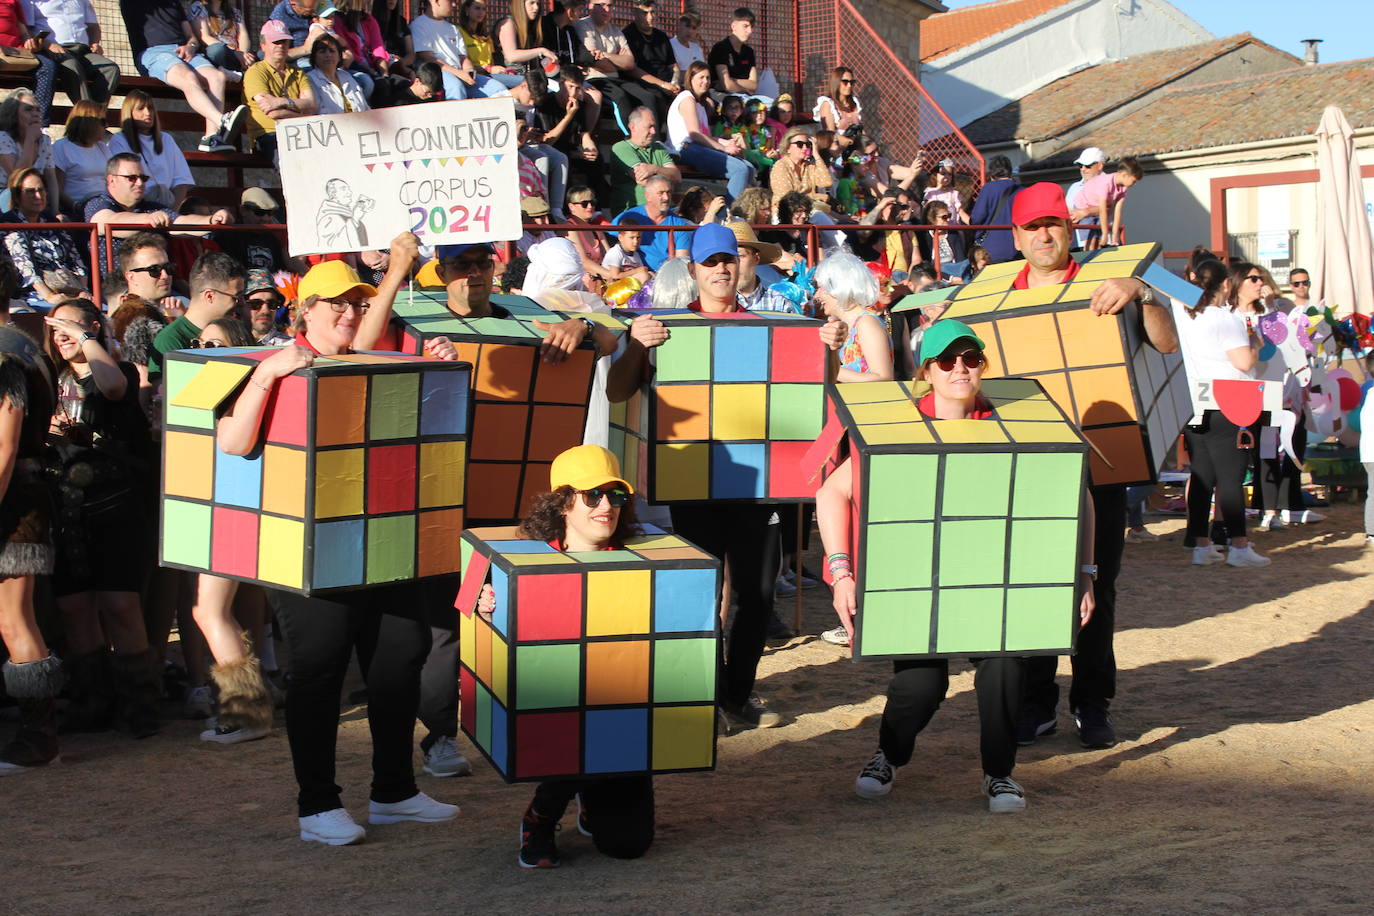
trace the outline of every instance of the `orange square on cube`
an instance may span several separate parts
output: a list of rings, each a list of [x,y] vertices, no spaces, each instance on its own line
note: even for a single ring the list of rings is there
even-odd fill
[[[466,477],[467,482],[466,503],[467,514],[473,518],[494,519],[509,519],[517,516],[519,507],[515,505],[515,495],[519,492],[521,465],[512,463],[469,463]]]
[[[581,405],[573,406],[545,405],[534,405],[529,434],[528,461],[551,461],[565,450],[582,444],[586,425],[586,407]]]
[[[214,435],[181,432],[169,430],[164,435],[164,492],[171,496],[180,496],[209,501],[213,498]]]
[[[710,439],[710,385],[660,385],[656,387],[657,405],[657,434],[659,441],[697,441]]]
[[[525,458],[524,450],[530,410],[528,404],[518,404],[482,402],[475,406],[469,453],[471,461],[493,460],[500,461],[521,461]]]
[[[463,526],[463,509],[445,509],[434,511],[421,512],[419,516],[418,541],[418,563],[420,576],[442,575],[458,572],[460,568],[460,542]]]
[[[527,345],[485,344],[481,344],[481,354],[476,366],[474,387],[478,398],[496,399],[506,401],[529,401],[538,349]]]
[[[367,376],[358,375],[318,379],[315,444],[325,446],[362,443],[364,437],[365,424],[367,409]]]
[[[1109,368],[1071,370],[1069,374],[1080,426],[1089,427],[1134,421],[1138,418],[1127,368],[1123,365]]]
[[[1097,429],[1084,429],[1083,434],[1097,450],[1088,454],[1093,484],[1129,483],[1149,477],[1151,472],[1147,462],[1148,454],[1143,446],[1141,430],[1137,424]],[[1110,468],[1096,452],[1104,454],[1113,463]]]
[[[592,370],[595,354],[591,350],[577,349],[561,363],[555,364],[540,363],[535,376],[534,401],[544,403],[585,405],[586,378]]]
[[[1067,364],[1071,366],[1098,366],[1115,363],[1125,363],[1125,358],[1118,319],[1111,316],[1099,317],[1089,309],[1076,309],[1057,313]]]
[[[628,641],[588,642],[586,649],[586,701],[588,705],[642,704],[648,702],[649,666],[649,642],[642,640]]]
[[[1054,314],[1049,313],[1021,316],[999,320],[1000,341],[1007,374],[1014,376],[1061,368],[1065,365]]]

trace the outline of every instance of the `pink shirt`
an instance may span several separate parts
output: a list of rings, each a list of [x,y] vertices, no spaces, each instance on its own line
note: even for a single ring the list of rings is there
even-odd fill
[[[1076,206],[1080,208],[1098,208],[1104,201],[1109,208],[1126,197],[1129,189],[1118,185],[1115,180],[1116,173],[1108,173],[1104,172],[1085,182],[1078,192]]]

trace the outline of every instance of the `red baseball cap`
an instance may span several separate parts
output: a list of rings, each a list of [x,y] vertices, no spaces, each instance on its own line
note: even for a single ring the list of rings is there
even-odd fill
[[[1017,192],[1013,200],[1012,213],[1012,223],[1017,226],[1023,226],[1040,218],[1051,217],[1069,220],[1070,216],[1062,189],[1058,185],[1051,182],[1039,182]]]

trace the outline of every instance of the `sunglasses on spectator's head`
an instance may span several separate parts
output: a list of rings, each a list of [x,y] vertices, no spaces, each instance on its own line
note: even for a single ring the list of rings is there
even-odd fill
[[[581,495],[585,505],[589,508],[595,508],[599,506],[603,497],[608,498],[612,508],[621,508],[629,498],[629,494],[625,489],[617,487],[599,487],[593,489],[578,491]]]
[[[986,360],[982,351],[975,349],[970,349],[957,354],[942,354],[933,361],[944,371],[949,372],[954,370],[957,362],[962,361],[965,367],[971,370],[976,369],[984,365]]]
[[[165,263],[154,264],[143,267],[129,269],[129,272],[146,272],[154,280],[160,279],[163,273],[174,274],[174,264],[170,262],[163,262]]]

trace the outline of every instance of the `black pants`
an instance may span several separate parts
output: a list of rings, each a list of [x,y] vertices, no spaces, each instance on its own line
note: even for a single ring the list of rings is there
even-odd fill
[[[738,707],[749,698],[766,641],[768,621],[773,611],[773,592],[780,563],[778,526],[768,524],[775,511],[794,511],[791,506],[777,507],[770,504],[726,504],[717,505],[681,505],[671,507],[674,532],[724,562],[728,563],[733,591],[738,603],[724,653],[721,703]]]
[[[1184,430],[1185,441],[1189,452],[1191,473],[1187,498],[1188,517],[1187,534],[1195,538],[1209,538],[1212,495],[1214,491],[1225,529],[1231,539],[1246,537],[1244,486],[1245,474],[1252,461],[1252,450],[1237,447],[1239,428],[1218,411],[1208,410],[1203,414],[1203,423],[1198,426],[1186,426]],[[1258,442],[1258,426],[1251,426],[1250,433]]]
[[[101,55],[88,53],[83,56],[68,51],[67,53],[50,55],[58,65],[55,73],[58,84],[72,101],[87,100],[106,102],[112,95],[120,80],[120,69],[116,63]]]
[[[649,108],[657,113],[661,104],[659,95],[654,87],[641,83],[636,80],[608,77],[591,80],[591,85],[601,90],[607,101],[614,105],[619,113],[619,124],[628,131],[629,116],[634,109],[642,106]]]
[[[1256,464],[1255,477],[1259,483],[1260,504],[1256,508],[1271,511],[1287,510],[1301,512],[1305,507],[1301,485],[1302,463],[1307,447],[1307,438],[1305,434],[1305,415],[1299,412],[1292,445],[1298,460],[1297,464],[1279,447],[1275,458],[1259,458],[1260,448],[1254,450]]]
[[[655,804],[651,774],[635,774],[627,776],[587,779],[554,780],[538,784],[532,805],[537,814],[557,820],[562,817],[573,796],[580,794],[583,811],[596,848],[602,853],[615,858],[631,859],[643,856],[653,842],[655,831]]]
[[[355,649],[368,689],[368,720],[373,742],[371,800],[383,803],[400,802],[417,794],[412,758],[412,742],[419,696],[420,670],[430,646],[429,626],[416,587],[411,583],[338,594],[332,598],[308,597],[280,591],[272,592],[291,672],[286,701],[287,734],[299,789],[298,808],[302,817],[341,807],[341,789],[335,782],[335,757],[342,686],[349,662]]]
[[[879,746],[893,766],[903,766],[911,760],[917,736],[929,722],[948,691],[948,660],[937,660],[893,661],[894,675],[889,685],[887,701],[881,722]],[[1026,668],[1026,659],[1013,657],[972,659],[976,667],[975,688],[980,718],[980,747],[982,767],[986,775],[1009,776],[1015,764],[1017,719],[1021,706]]]
[[[458,729],[458,612],[453,604],[459,587],[459,576],[445,576],[425,581],[419,585],[431,633],[431,647],[422,667],[418,716],[428,732],[421,744],[422,751],[427,751],[439,737],[456,738]]]
[[[1115,620],[1116,582],[1120,571],[1124,545],[1126,505],[1126,487],[1117,485],[1089,488],[1095,515],[1094,561],[1098,568],[1098,576],[1094,585],[1095,611],[1089,623],[1080,630],[1071,661],[1073,676],[1069,696],[1070,710],[1077,710],[1086,707],[1108,708],[1116,690],[1116,667],[1113,642]],[[1057,656],[1039,656],[1029,659],[1025,702],[1044,715],[1052,714],[1058,703],[1059,689],[1054,679],[1058,661]]]

